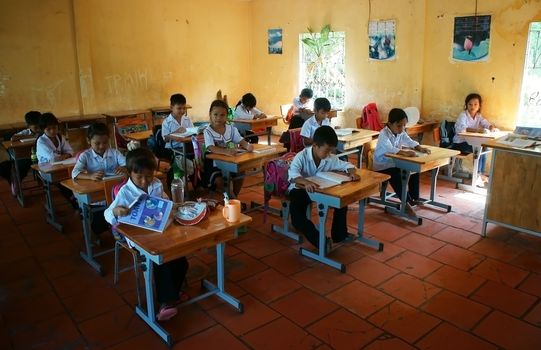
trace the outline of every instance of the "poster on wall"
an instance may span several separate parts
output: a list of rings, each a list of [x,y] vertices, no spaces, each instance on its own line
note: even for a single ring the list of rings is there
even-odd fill
[[[282,54],[282,31],[281,27],[276,29],[268,29],[268,53],[271,54]]]
[[[454,32],[452,54],[452,58],[457,61],[479,62],[488,60],[489,54],[490,30],[491,15],[484,15],[482,16],[475,16],[455,17],[454,26]]]
[[[368,30],[369,40],[369,60],[383,61],[394,60],[396,59],[395,43],[396,33],[396,24],[395,20],[381,20],[379,21],[370,21]]]

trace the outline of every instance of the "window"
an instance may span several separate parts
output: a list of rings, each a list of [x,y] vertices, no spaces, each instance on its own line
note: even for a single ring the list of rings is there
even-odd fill
[[[333,108],[340,109],[344,107],[345,97],[345,32],[330,32],[328,35],[328,40],[321,40],[321,33],[304,33],[299,35],[300,55],[300,74],[299,79],[300,89],[307,87],[314,91],[314,97],[325,97],[329,99]],[[311,45],[305,44],[302,39],[313,39]]]
[[[525,62],[523,76],[518,118],[516,123],[517,127],[532,128],[538,129],[535,134],[541,133],[541,22],[532,22],[530,28],[528,38]]]

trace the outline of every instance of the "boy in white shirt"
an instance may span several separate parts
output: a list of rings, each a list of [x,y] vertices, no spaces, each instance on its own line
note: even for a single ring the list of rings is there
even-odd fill
[[[334,130],[329,126],[321,126],[315,131],[313,139],[313,145],[304,149],[296,155],[290,166],[288,175],[290,184],[289,189],[290,209],[292,224],[299,232],[303,233],[309,242],[316,247],[319,247],[319,233],[313,222],[306,217],[306,211],[311,202],[311,200],[307,192],[312,192],[319,186],[305,178],[316,175],[316,173],[326,171],[343,171],[347,173],[353,181],[357,181],[361,178],[355,173],[356,167],[350,163],[340,160],[336,155],[332,154],[334,152],[338,142],[337,136]],[[347,238],[347,207],[338,209],[334,208],[331,232],[332,240],[328,239],[325,244],[327,250],[329,250],[333,242],[337,243],[342,241]]]
[[[312,105],[311,100],[313,96],[313,91],[309,88],[303,88],[299,96],[293,99],[292,112],[293,116],[291,120],[289,129],[300,128],[307,119],[311,117],[314,113],[312,109]]]
[[[391,177],[389,181],[396,194],[400,196],[402,192],[401,171],[397,168],[393,159],[384,155],[388,153],[398,154],[410,157],[416,157],[417,155],[414,150],[425,153],[430,153],[429,149],[420,146],[419,143],[411,139],[405,130],[407,122],[407,114],[401,109],[395,108],[390,111],[387,124],[380,132],[374,153],[373,160],[373,170],[390,175]],[[411,174],[408,184],[407,201],[407,209],[411,214],[414,210],[411,206],[417,204],[419,199],[419,173]]]
[[[234,115],[234,120],[243,120],[263,119],[267,117],[263,112],[256,108],[257,101],[254,95],[250,93],[246,93],[248,94],[243,95],[241,100],[237,104],[235,108]],[[249,136],[254,133],[248,124],[240,123],[235,123],[235,127],[239,130],[240,134],[249,142],[252,143],[257,144],[259,140],[257,136]]]
[[[304,145],[307,146],[311,145],[314,134],[318,128],[324,125],[330,126],[331,122],[329,116],[331,105],[329,100],[325,98],[317,98],[314,102],[314,106],[315,114],[304,122],[300,133],[303,138]]]
[[[169,135],[173,133],[184,133],[189,128],[193,127],[193,123],[187,115],[186,98],[181,94],[175,94],[170,97],[170,104],[171,112],[167,118],[162,122],[162,137],[166,143],[165,148],[170,149],[175,149],[182,148],[184,144],[173,140]]]

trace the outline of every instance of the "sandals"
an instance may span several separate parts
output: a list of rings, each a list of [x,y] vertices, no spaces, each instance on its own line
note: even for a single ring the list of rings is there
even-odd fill
[[[161,307],[157,315],[156,314],[156,319],[159,321],[167,321],[177,315],[178,311],[177,307],[175,306],[163,306],[165,307]]]

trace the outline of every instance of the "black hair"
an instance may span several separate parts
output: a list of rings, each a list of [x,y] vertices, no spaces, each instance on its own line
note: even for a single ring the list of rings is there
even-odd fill
[[[244,95],[243,95],[241,100],[237,105],[237,106],[241,103],[246,107],[251,108],[255,107],[257,102],[256,98],[253,94],[249,93],[248,93]]]
[[[157,164],[156,159],[153,153],[149,150],[145,148],[140,148],[133,150],[129,151],[126,156],[126,167],[129,175],[133,172],[140,173],[145,170],[151,170],[153,171],[157,169]]]
[[[470,93],[470,94],[466,96],[465,101],[464,110],[468,109],[467,108],[467,104],[473,99],[478,99],[479,103],[479,112],[481,111],[482,103],[482,99],[479,93]]]
[[[313,97],[313,90],[309,88],[305,88],[301,90],[300,97],[304,97],[311,98]]]
[[[327,125],[325,125],[316,129],[313,138],[313,143],[318,146],[329,145],[327,146],[336,147],[338,143],[338,139],[336,133],[332,127]]]
[[[331,106],[330,101],[326,98],[317,98],[314,102],[314,109],[316,112],[320,110],[325,110],[323,111],[329,112],[331,108]]]
[[[178,105],[184,105],[186,104],[186,100],[185,96],[179,93],[171,95],[170,100],[170,104],[171,106]]]
[[[40,119],[40,127],[43,131],[46,127],[51,126],[57,125],[59,124],[58,120],[53,113],[49,112],[45,112],[47,113],[43,113]]]
[[[38,111],[30,111],[25,114],[25,121],[27,125],[40,125],[40,120],[42,116],[42,114]]]
[[[94,136],[107,136],[109,135],[109,131],[107,126],[106,125],[106,124],[99,122],[95,122],[97,123],[93,123],[88,127],[87,136],[90,141]]]
[[[408,120],[408,117],[406,113],[403,109],[398,108],[394,108],[389,112],[388,123],[391,124],[398,123],[404,119]]]
[[[209,111],[209,113],[211,112],[213,108],[217,107],[219,108],[223,108],[227,111],[229,110],[229,106],[228,105],[225,101],[221,100],[214,100],[211,104]]]

